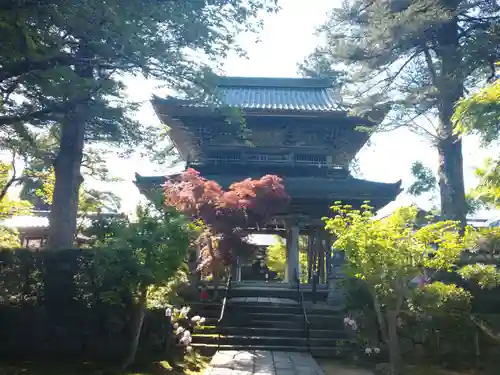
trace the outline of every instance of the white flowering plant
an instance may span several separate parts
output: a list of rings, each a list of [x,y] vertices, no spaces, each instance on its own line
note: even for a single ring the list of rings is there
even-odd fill
[[[344,351],[346,355],[352,356],[354,361],[368,361],[376,360],[381,351],[384,344],[379,342],[377,333],[377,329],[372,316],[366,315],[361,311],[349,311],[342,321],[348,338],[347,343],[349,344],[340,346],[338,354]]]
[[[205,322],[205,318],[198,315],[190,315],[191,308],[187,306],[181,307],[180,309],[172,306],[167,308],[165,311],[165,315],[170,318],[173,330],[172,333],[176,346],[182,353],[184,358],[188,357],[191,360],[196,360],[197,354],[193,349],[192,345],[192,333]]]

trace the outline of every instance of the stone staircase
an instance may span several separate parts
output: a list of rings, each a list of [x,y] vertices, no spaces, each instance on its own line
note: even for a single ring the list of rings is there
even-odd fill
[[[231,298],[228,302],[222,323],[217,325],[222,305],[213,303],[200,304],[195,309],[206,318],[205,324],[198,331],[193,334],[193,345],[206,352],[212,350],[265,350],[305,352],[310,351],[313,355],[331,357],[336,355],[340,346],[345,344],[346,335],[343,325],[343,315],[331,310],[326,306],[306,304],[306,309],[310,323],[308,340],[301,306],[294,300],[274,297],[243,297],[243,292],[239,289],[238,296]]]
[[[290,284],[283,282],[270,282],[268,283],[260,281],[247,281],[240,283],[234,283],[233,281],[231,292],[231,297],[275,297],[295,299],[297,298],[297,292],[295,288],[290,288]],[[317,285],[315,300],[318,302],[326,302],[328,293],[327,285]],[[308,285],[302,285],[301,290],[304,296],[305,301],[312,301],[312,288]],[[209,289],[213,289],[213,287],[209,285]]]

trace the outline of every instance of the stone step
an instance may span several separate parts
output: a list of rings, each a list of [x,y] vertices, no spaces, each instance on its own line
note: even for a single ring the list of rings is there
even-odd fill
[[[298,306],[278,306],[250,304],[244,305],[234,305],[228,304],[225,311],[224,319],[232,321],[233,319],[242,320],[250,319],[251,320],[272,320],[279,321],[286,320],[289,315],[293,320],[303,320],[303,314],[302,309]],[[344,315],[327,310],[310,309],[306,310],[308,318],[310,322],[320,326],[325,324],[329,327],[339,327],[343,325]],[[197,307],[194,311],[207,319],[212,319],[218,320],[221,312],[220,307],[201,308]]]
[[[259,328],[259,327],[278,328],[287,328],[291,329],[296,328],[301,328],[303,323],[302,321],[296,320],[298,321],[286,320],[281,321],[271,320],[265,320],[265,316],[262,320],[239,319],[241,320],[235,319],[231,320],[227,319],[222,322],[222,326],[252,327]]]
[[[271,313],[302,314],[302,309],[298,304],[294,305],[263,304],[259,303],[248,303],[244,304],[236,303],[229,302],[227,306],[227,312],[233,312],[238,313],[242,312],[247,313],[255,313],[264,314]]]
[[[243,316],[246,318],[254,320],[270,320],[281,321],[289,317],[293,319],[297,318],[299,320],[303,319],[303,312],[299,309],[292,313],[276,309],[271,312],[257,311],[245,311],[241,310],[243,313],[231,313],[227,311],[228,313],[227,317],[235,316]],[[307,313],[307,316],[310,321],[316,320],[321,322],[326,321],[333,321],[337,323],[343,323],[344,315],[334,314],[323,314],[312,311]]]
[[[220,327],[258,328],[290,329],[302,329],[304,323],[302,317],[290,320],[290,319],[280,321],[278,320],[266,320],[265,316],[260,319],[249,319],[238,317],[231,319],[226,318],[221,322]],[[310,320],[310,329],[313,330],[340,331],[344,331],[344,326],[342,321],[335,320],[319,322],[318,321]],[[203,326],[214,327],[218,325],[218,318],[207,318]]]
[[[328,317],[323,315],[308,314],[308,319],[310,323],[310,329],[317,329],[340,330],[344,330],[345,328],[343,320],[343,317],[333,316]]]
[[[190,306],[192,311],[216,310],[220,311],[221,307],[221,303],[217,301],[209,301],[205,302],[192,302],[188,305]]]
[[[212,344],[229,345],[252,346],[281,346],[286,347],[303,346],[307,346],[308,340],[304,337],[294,337],[292,340],[290,337],[274,336],[255,336],[233,335],[201,334],[196,333],[192,335],[193,343],[200,344]],[[337,340],[330,338],[310,338],[308,343],[312,346],[334,346]]]
[[[217,333],[232,335],[255,336],[269,336],[292,337],[305,337],[305,330],[302,328],[286,328],[264,327],[233,327],[225,326],[223,327],[210,327],[198,329],[196,332],[202,334],[219,334]],[[346,332],[343,330],[310,330],[309,333],[311,338],[321,338],[342,339],[346,338]]]
[[[251,281],[246,281],[238,282],[232,281],[231,286],[231,290],[260,290],[264,289],[269,290],[290,290],[295,291],[297,290],[297,286],[295,282],[291,283],[287,282],[279,282]],[[312,285],[308,284],[300,283],[300,290],[305,293],[312,292]],[[328,284],[316,284],[316,292],[323,291],[328,291]],[[225,290],[225,285],[221,288]]]
[[[217,319],[220,317],[221,311],[219,306],[219,309],[212,309],[196,310],[192,310],[197,312],[195,313],[207,319],[211,318],[216,319]],[[226,313],[228,312],[226,309]]]
[[[233,313],[233,314],[228,313],[224,320],[229,322],[256,321],[264,320],[269,321],[274,321],[279,322],[284,321],[303,322],[303,317],[302,313],[297,312],[296,314],[271,312],[273,313],[246,312],[242,314]]]
[[[245,303],[240,302],[236,303],[230,300],[226,306],[227,311],[238,311],[264,313],[274,313],[272,312],[281,313],[293,313],[302,314],[302,307],[298,304],[291,305],[287,304],[259,303],[253,303],[249,302]],[[329,307],[316,304],[307,303],[304,305],[308,315],[322,316],[327,316],[330,318],[338,318],[343,320],[346,315]]]
[[[230,292],[230,297],[259,297],[280,298],[284,298],[297,299],[297,291],[293,289],[278,288],[274,289],[270,288],[255,289],[242,287],[240,288],[232,288]],[[326,301],[328,294],[327,290],[316,291],[316,301]],[[304,299],[308,301],[312,300],[312,292],[303,292]]]
[[[212,355],[219,350],[223,351],[226,350],[245,350],[249,351],[256,350],[254,351],[265,350],[273,351],[304,352],[310,352],[314,357],[321,358],[333,358],[340,359],[345,357],[345,346],[341,350],[338,345],[332,346],[310,346],[309,348],[306,346],[283,346],[261,345],[234,345],[200,344],[192,343],[192,346],[196,348],[202,355]]]

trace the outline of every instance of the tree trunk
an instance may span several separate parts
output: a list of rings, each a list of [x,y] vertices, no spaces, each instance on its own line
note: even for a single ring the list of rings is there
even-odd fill
[[[50,223],[48,239],[46,247],[52,249],[63,249],[72,248],[76,231],[77,224],[78,200],[80,187],[83,179],[80,173],[80,169],[83,155],[85,124],[77,119],[75,122],[65,120],[62,125],[60,147],[55,163],[55,182],[52,202],[49,219]]]
[[[399,342],[397,330],[397,320],[398,314],[394,311],[388,311],[387,314],[388,341],[391,371],[392,375],[400,375],[402,370],[402,363],[401,354],[399,346]]]
[[[129,366],[134,363],[137,350],[139,343],[140,337],[145,315],[146,308],[147,288],[144,287],[140,294],[136,313],[132,322],[132,339],[130,343],[128,354],[123,363],[122,368],[125,369]]]
[[[452,136],[439,141],[438,147],[439,163],[438,170],[441,204],[441,213],[443,218],[458,221],[465,227],[466,221],[466,209],[465,192],[463,171],[462,142]]]
[[[374,308],[379,326],[380,331],[382,340],[385,344],[389,345],[389,339],[387,331],[386,324],[383,312],[382,311],[379,300],[374,291],[371,291],[372,296],[374,305]]]
[[[82,97],[61,122],[61,136],[58,153],[55,162],[55,183],[51,208],[49,218],[50,225],[46,248],[58,249],[71,248],[75,239],[78,208],[79,189],[83,181],[80,171],[83,155],[86,122],[89,115],[88,103],[92,96],[98,93],[89,91]],[[94,67],[84,63],[75,67],[75,73],[84,80],[94,80]],[[85,45],[81,45],[80,49],[77,53],[78,57],[85,59],[91,58],[92,54]],[[86,36],[82,36],[82,43],[84,42]]]
[[[438,107],[439,128],[438,133],[439,138],[438,143],[439,165],[438,169],[441,203],[441,213],[443,218],[458,221],[465,227],[466,221],[466,207],[463,171],[462,142],[453,133],[453,124],[451,120],[456,102],[462,97],[464,89],[464,81],[461,68],[461,55],[459,50],[458,29],[458,21],[456,17],[443,24],[437,35],[438,44],[437,53],[441,61],[441,69],[436,84],[439,90],[440,97]],[[450,13],[454,13],[456,9],[456,4],[445,1],[443,5],[449,8]]]

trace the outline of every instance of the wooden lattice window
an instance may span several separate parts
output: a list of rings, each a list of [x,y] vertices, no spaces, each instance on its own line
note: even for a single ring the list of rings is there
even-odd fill
[[[212,153],[208,155],[207,160],[213,162],[217,164],[221,164],[236,163],[241,161],[241,155],[240,153],[232,152],[220,152],[215,153]]]
[[[296,155],[295,156],[295,161],[296,163],[312,165],[326,165],[326,156],[324,155],[304,154],[298,154]]]
[[[258,162],[263,161],[273,163],[284,163],[288,161],[289,161],[289,155],[287,154],[260,154],[256,153],[254,154],[247,154],[247,160],[253,162]]]

